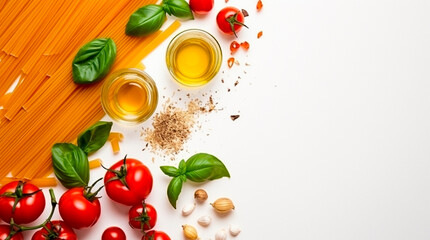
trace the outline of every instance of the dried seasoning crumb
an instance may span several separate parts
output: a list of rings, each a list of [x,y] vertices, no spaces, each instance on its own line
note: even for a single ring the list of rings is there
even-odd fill
[[[149,145],[153,153],[161,152],[165,155],[173,155],[178,153],[182,150],[184,145],[190,138],[192,131],[197,127],[201,128],[197,119],[200,113],[209,113],[217,109],[212,96],[210,96],[208,102],[204,103],[197,99],[190,100],[185,109],[177,107],[168,100],[164,105],[162,111],[156,114],[153,119],[152,127],[144,128],[142,131],[144,139],[147,143],[145,148]]]
[[[245,65],[246,66],[251,66],[251,64],[246,62]]]
[[[231,90],[229,87],[227,91],[230,92]]]
[[[241,63],[237,60],[235,60],[234,63],[235,64],[239,66],[240,64]]]
[[[263,5],[262,1],[260,0],[258,0],[256,7],[257,11],[260,11],[262,9]]]
[[[249,13],[244,9],[241,10],[244,16],[244,17],[248,17],[249,15]]]
[[[155,158],[153,156],[152,158],[152,163],[156,162],[155,161]]]
[[[230,117],[232,121],[233,121],[237,120],[240,116],[241,115],[231,115]]]
[[[182,150],[184,143],[189,139],[191,131],[195,122],[195,102],[191,101],[186,110],[175,107],[172,103],[167,104],[161,112],[156,114],[153,119],[152,128],[148,128],[144,129],[145,140],[150,144],[153,150],[158,151],[163,151],[167,154],[175,154]]]
[[[225,0],[225,3],[228,3],[229,0]]]
[[[235,88],[239,83],[239,81],[236,81],[234,84]]]
[[[144,151],[145,151],[149,144],[150,143],[146,143],[145,147],[141,150]],[[143,133],[141,133],[141,138],[143,135]]]
[[[224,83],[224,79],[221,79],[221,82]]]
[[[261,32],[258,32],[257,37],[257,39],[261,38],[263,34],[263,31],[259,31]]]

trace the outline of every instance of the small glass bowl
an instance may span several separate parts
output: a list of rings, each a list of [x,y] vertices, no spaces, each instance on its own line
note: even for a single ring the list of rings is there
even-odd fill
[[[133,125],[141,123],[148,119],[154,112],[158,103],[158,91],[155,82],[148,74],[141,70],[133,68],[126,69],[122,69],[110,74],[103,84],[101,92],[101,100],[102,106],[106,114],[114,120],[124,124]],[[139,102],[138,107],[132,109],[121,104],[122,99],[130,97],[132,97],[130,101]],[[128,92],[121,88],[131,86],[134,90]],[[136,94],[136,88],[141,93],[141,96]],[[135,96],[126,95],[130,92]]]
[[[195,87],[204,85],[211,81],[218,72],[221,66],[222,60],[222,51],[219,43],[211,34],[203,30],[197,29],[188,29],[178,34],[172,39],[167,48],[166,55],[166,65],[172,77],[179,83],[186,86]],[[183,71],[181,71],[181,62],[180,51],[184,51],[183,48],[191,45],[197,46],[201,48],[200,52],[203,52],[208,58],[207,67],[203,70],[199,68],[194,72],[190,74]],[[187,60],[191,60],[186,64],[193,64],[189,62],[199,63],[199,59],[187,56]]]

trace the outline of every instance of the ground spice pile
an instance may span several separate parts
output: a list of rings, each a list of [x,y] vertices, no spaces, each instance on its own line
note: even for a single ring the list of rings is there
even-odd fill
[[[153,152],[157,152],[161,151],[165,154],[171,155],[176,154],[183,149],[184,144],[189,140],[192,131],[197,121],[198,114],[215,110],[212,98],[211,97],[209,103],[203,106],[199,100],[191,100],[185,109],[177,108],[174,103],[166,102],[161,112],[155,114],[153,119],[152,128],[143,129],[142,134],[146,142],[150,144]]]

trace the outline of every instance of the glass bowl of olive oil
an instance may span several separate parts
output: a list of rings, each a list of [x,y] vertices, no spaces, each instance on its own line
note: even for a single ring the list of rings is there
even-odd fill
[[[154,80],[146,73],[138,69],[131,68],[127,69],[122,69],[112,73],[104,83],[102,87],[101,96],[101,102],[104,110],[112,119],[124,124],[138,124],[148,119],[154,112],[158,103],[158,91]]]
[[[188,29],[175,36],[168,45],[166,55],[166,62],[168,70],[174,79],[181,84],[192,87],[202,86],[210,81],[218,72],[221,66],[222,60],[222,53],[221,48],[217,40],[209,33],[203,30],[197,29]]]

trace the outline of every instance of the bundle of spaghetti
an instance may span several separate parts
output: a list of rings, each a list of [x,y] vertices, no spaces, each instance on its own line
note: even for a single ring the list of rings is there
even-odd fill
[[[0,82],[0,97],[4,95],[18,75],[21,79],[9,99],[0,100],[2,116],[0,116],[0,151],[2,155],[0,174],[0,179],[11,173],[14,177],[31,179],[45,177],[52,172],[50,151],[53,144],[57,142],[69,142],[76,138],[78,134],[104,116],[100,101],[100,89],[102,82],[86,86],[79,86],[73,83],[71,73],[71,63],[78,49],[87,42],[97,37],[111,37],[117,45],[117,56],[112,72],[120,68],[137,66],[143,58],[180,26],[176,21],[164,31],[160,31],[144,38],[125,36],[124,29],[129,17],[138,7],[148,4],[154,4],[156,0],[125,1],[107,0],[87,0],[67,1],[45,0],[18,0],[14,9],[10,0],[0,6],[0,27],[7,34],[0,36],[0,49],[4,50],[0,55],[0,71],[10,76],[4,82]],[[39,15],[42,7],[56,10],[54,14]],[[6,164],[7,159],[14,159],[13,163]],[[26,33],[25,28],[32,29]]]
[[[100,106],[99,99],[99,87],[100,83],[90,87],[86,86],[81,86],[77,88],[70,79],[67,89],[63,89],[61,93],[56,96],[56,100],[61,99],[65,102],[57,101],[47,107],[40,105],[42,114],[53,114],[50,119],[56,119],[60,117],[66,119],[70,122],[75,123],[79,126],[84,126],[85,123],[92,122],[85,119],[80,124],[78,118],[88,112],[97,114],[99,120],[104,114]],[[34,148],[39,149],[38,153],[30,152],[27,153],[31,155],[22,155],[19,153],[15,156],[21,159],[33,159],[38,156],[49,154],[50,150],[51,142],[58,138],[65,132],[69,132],[69,135],[64,137],[69,141],[74,138],[79,134],[79,129],[72,124],[64,125],[65,122],[57,121],[50,124],[42,125],[42,128],[34,129],[27,129],[27,132],[23,134],[23,138],[27,138],[29,140],[28,144],[32,144]],[[128,47],[118,51],[117,61],[112,70],[120,69],[118,66],[129,65],[134,66],[138,64],[142,58],[136,59],[133,61],[128,61],[127,56],[131,56],[135,46],[141,45],[143,52],[149,52],[146,49],[150,47],[149,43],[158,37],[170,34],[171,30],[163,34],[158,32],[148,37],[142,41],[136,41],[136,38],[122,37],[115,42],[123,42],[120,40],[135,40],[133,44]],[[41,141],[35,142],[26,136],[26,134],[30,135],[33,130],[44,133],[50,139],[47,141]],[[38,172],[22,171],[30,163],[24,163],[13,172],[14,176],[20,176],[31,177]],[[34,125],[39,126],[43,123],[44,116],[42,115],[30,121],[35,121]],[[40,165],[49,167],[45,168],[50,171],[50,160],[48,157],[47,162]],[[63,72],[59,72],[60,77],[66,77],[71,73]],[[39,110],[28,111],[27,115],[37,114]],[[174,24],[170,29],[177,28],[179,24]],[[78,108],[71,110],[70,107],[74,105]],[[91,98],[94,102],[90,104],[87,103]],[[14,130],[12,128],[10,132],[12,134]],[[8,150],[4,153],[8,155]],[[46,174],[43,170],[41,174]],[[39,144],[48,144],[44,145],[39,146]],[[122,48],[123,44],[118,46]],[[92,96],[98,96],[96,99]],[[23,126],[29,123],[25,122]],[[16,126],[18,129],[22,126]],[[30,171],[33,169],[26,168]],[[55,74],[52,78],[56,78]],[[23,143],[25,146],[28,143]],[[88,110],[86,106],[90,108]]]

